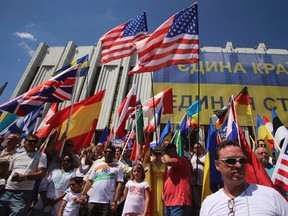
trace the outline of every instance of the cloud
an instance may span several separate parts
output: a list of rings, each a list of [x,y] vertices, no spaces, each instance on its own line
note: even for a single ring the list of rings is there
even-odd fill
[[[14,32],[13,34],[17,37],[21,38],[22,39],[28,39],[34,41],[38,40],[34,37],[35,36],[31,34],[26,32]]]
[[[24,41],[23,41],[17,45],[25,49],[31,57],[32,57],[35,51]]]

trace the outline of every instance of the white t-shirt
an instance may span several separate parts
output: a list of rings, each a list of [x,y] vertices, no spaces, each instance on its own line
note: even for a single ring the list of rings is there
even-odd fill
[[[197,168],[197,177],[194,175],[192,175],[192,185],[196,185],[196,178],[197,180],[197,185],[202,185],[203,181],[203,173],[204,167],[200,164],[199,163],[197,167],[197,156],[195,153],[190,160],[192,165],[193,170],[196,170]],[[201,162],[204,163],[205,161],[205,155],[203,155],[198,157]]]
[[[121,166],[116,162],[109,163],[109,164],[105,162],[101,162],[97,164],[96,164],[90,176],[89,175],[89,180],[93,180],[93,189],[89,199],[89,202],[101,203],[108,203],[113,201],[116,188],[117,182],[123,182],[123,171]]]
[[[246,189],[246,194],[244,190],[239,196],[234,199],[234,210],[235,216],[241,216],[245,215],[256,216],[288,216],[288,204],[286,201],[275,189],[260,185],[252,184]],[[230,199],[223,191],[223,189],[221,189],[213,194],[209,196],[203,201],[200,212],[200,216],[219,216],[228,215],[229,211],[228,202]]]
[[[80,193],[76,193],[71,192],[67,193],[63,199],[63,201],[64,199],[67,203],[65,207],[63,212],[63,216],[77,216],[79,215],[80,203]]]
[[[16,173],[24,174],[28,174],[35,173],[37,169],[42,168],[46,168],[47,164],[47,158],[45,153],[39,153],[34,160],[33,159],[37,152],[29,153],[25,151],[24,152],[18,153],[15,154],[11,163],[10,166],[9,170],[13,170],[7,181],[6,188],[6,189],[13,190],[33,190],[35,182],[35,180],[26,180],[19,182],[12,182],[11,180],[12,176]],[[31,164],[32,159],[33,161]]]
[[[132,213],[143,214],[145,205],[145,189],[150,187],[148,183],[145,181],[138,183],[132,180],[130,180],[126,183],[125,187],[128,188],[128,192],[124,206],[122,214],[123,215],[126,213]]]

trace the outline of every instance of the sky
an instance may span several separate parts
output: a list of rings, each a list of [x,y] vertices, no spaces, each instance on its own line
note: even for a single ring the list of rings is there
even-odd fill
[[[95,44],[103,34],[115,27],[129,20],[144,11],[146,12],[149,33],[151,33],[170,17],[179,11],[191,5],[195,1],[185,0],[82,0],[6,0],[0,0],[0,60],[1,66],[0,70],[1,78],[0,87],[8,80],[8,84],[0,99],[0,104],[9,100],[20,79],[32,57],[35,50],[41,42],[45,42],[48,46],[66,46],[69,41],[73,41],[79,46],[90,46]],[[228,41],[233,43],[234,47],[241,47],[256,48],[259,43],[264,43],[268,49],[288,49],[288,20],[287,16],[288,0],[271,1],[265,0],[243,0],[239,1],[223,0],[198,0],[199,33],[200,47],[209,46],[224,47]]]

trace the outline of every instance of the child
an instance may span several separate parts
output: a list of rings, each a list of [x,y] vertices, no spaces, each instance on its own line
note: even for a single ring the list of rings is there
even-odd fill
[[[126,200],[124,206],[122,215],[125,216],[146,216],[148,212],[148,208],[150,196],[149,185],[145,180],[144,182],[145,176],[145,172],[143,166],[140,164],[135,164],[132,169],[132,178],[126,183],[124,191],[122,196],[120,199],[120,203],[124,201],[126,197]]]
[[[9,168],[9,164],[8,160],[0,160],[0,194],[2,193],[5,187],[6,183],[7,176]]]
[[[73,177],[70,181],[70,187],[71,191],[67,193],[63,199],[62,203],[59,210],[58,216],[77,216],[79,215],[80,201],[80,194],[83,182],[83,178],[81,177]]]

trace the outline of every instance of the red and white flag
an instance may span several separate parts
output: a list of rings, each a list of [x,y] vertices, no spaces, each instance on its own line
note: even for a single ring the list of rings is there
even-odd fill
[[[276,164],[273,175],[272,176],[272,182],[276,185],[280,187],[288,193],[288,137],[286,136],[285,140],[284,140],[282,148]]]
[[[154,100],[153,101],[153,97],[149,99],[145,102],[144,101],[142,109],[143,111],[143,116],[145,117],[149,117],[153,115],[154,113],[154,109],[157,110],[159,110],[162,105],[163,112],[162,110],[162,113],[163,115],[168,114],[172,114],[173,112],[173,101],[172,88],[169,88],[161,92],[154,96]]]
[[[269,121],[269,119],[265,116],[263,116],[263,121],[265,125],[269,130],[271,133],[272,135],[273,133],[273,125],[271,121]]]
[[[119,117],[118,122],[117,128],[115,134],[120,138],[122,138],[124,135],[125,128],[126,122],[128,118],[130,113],[133,111],[131,108],[136,106],[136,86],[137,85],[133,84],[129,92],[119,107],[118,110]]]
[[[155,115],[148,124],[146,128],[145,129],[146,132],[155,132],[158,127],[160,124],[162,109],[162,107],[160,107],[160,109],[158,111],[157,110]],[[156,126],[155,124],[156,122]]]
[[[48,111],[46,115],[39,126],[38,127],[37,132],[36,130],[36,135],[40,138],[44,138],[48,137],[53,128],[50,127],[50,124],[47,124],[48,120],[58,112],[58,103],[53,103]]]
[[[143,46],[138,49],[138,57],[139,63],[127,74],[130,75],[136,73],[140,73],[156,71],[169,66],[180,64],[191,64],[199,62],[199,48],[198,25],[198,13],[197,4],[195,3],[172,16],[153,32]]]

